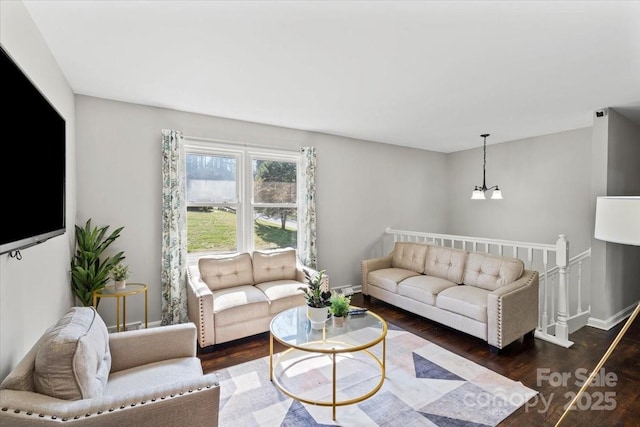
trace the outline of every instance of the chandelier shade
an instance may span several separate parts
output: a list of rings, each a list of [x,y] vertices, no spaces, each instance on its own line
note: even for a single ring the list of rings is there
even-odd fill
[[[483,179],[482,186],[475,186],[471,198],[473,200],[486,200],[486,192],[492,190],[491,199],[495,200],[499,200],[503,199],[502,193],[498,185],[490,187],[486,187],[486,138],[491,134],[483,134],[480,136],[484,139],[483,150]]]

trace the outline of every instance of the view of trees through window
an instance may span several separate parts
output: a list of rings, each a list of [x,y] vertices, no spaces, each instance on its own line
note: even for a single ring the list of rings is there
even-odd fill
[[[245,151],[238,151],[233,153],[199,152],[187,150],[186,163],[187,209],[187,253],[198,255],[239,252],[257,249],[271,249],[297,246],[298,215],[297,198],[297,162],[295,157],[274,155],[262,156]]]

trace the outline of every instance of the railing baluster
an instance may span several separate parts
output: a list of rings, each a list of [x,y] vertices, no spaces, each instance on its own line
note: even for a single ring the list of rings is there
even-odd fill
[[[577,300],[578,305],[577,310],[577,314],[581,314],[582,312],[582,298],[581,294],[582,282],[582,267],[583,261],[581,260],[579,261],[578,262],[578,267],[577,288]]]

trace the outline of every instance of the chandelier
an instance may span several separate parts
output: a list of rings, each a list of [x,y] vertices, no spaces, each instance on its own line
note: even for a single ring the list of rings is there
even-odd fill
[[[483,175],[483,181],[482,186],[476,186],[472,193],[471,199],[474,200],[486,199],[485,194],[488,190],[493,190],[491,197],[491,199],[503,199],[501,191],[497,185],[487,188],[486,183],[486,138],[491,134],[482,134],[481,137],[484,138],[484,152]]]

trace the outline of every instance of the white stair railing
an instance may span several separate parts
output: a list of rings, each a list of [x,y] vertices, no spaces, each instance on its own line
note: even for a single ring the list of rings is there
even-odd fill
[[[585,301],[583,296],[585,285],[590,283],[588,274],[591,270],[585,267],[586,263],[590,262],[591,252],[591,248],[571,258],[568,262],[566,270],[566,278],[567,284],[565,297],[568,303],[569,310],[566,316],[565,321],[568,328],[568,334],[572,333],[586,325],[590,314],[590,304],[583,308]],[[559,275],[560,269],[556,266],[540,275],[540,280],[551,284],[550,289],[540,293],[541,301],[552,305],[550,311],[541,310],[542,316],[536,335],[541,337],[546,336],[556,336],[557,318],[554,314],[553,305],[557,295],[555,284],[559,281]]]
[[[470,251],[479,251],[522,259],[527,269],[538,270],[540,277],[539,319],[535,334],[537,338],[568,348],[574,343],[568,339],[569,334],[586,324],[590,308],[582,310],[583,280],[583,262],[590,258],[590,249],[569,260],[569,243],[565,235],[560,235],[555,244],[544,244],[433,233],[399,230],[387,228],[385,234],[393,236],[393,242],[415,242],[462,249]],[[575,285],[570,279],[570,272],[572,268],[578,269],[577,282]],[[577,307],[570,311],[570,304]]]

